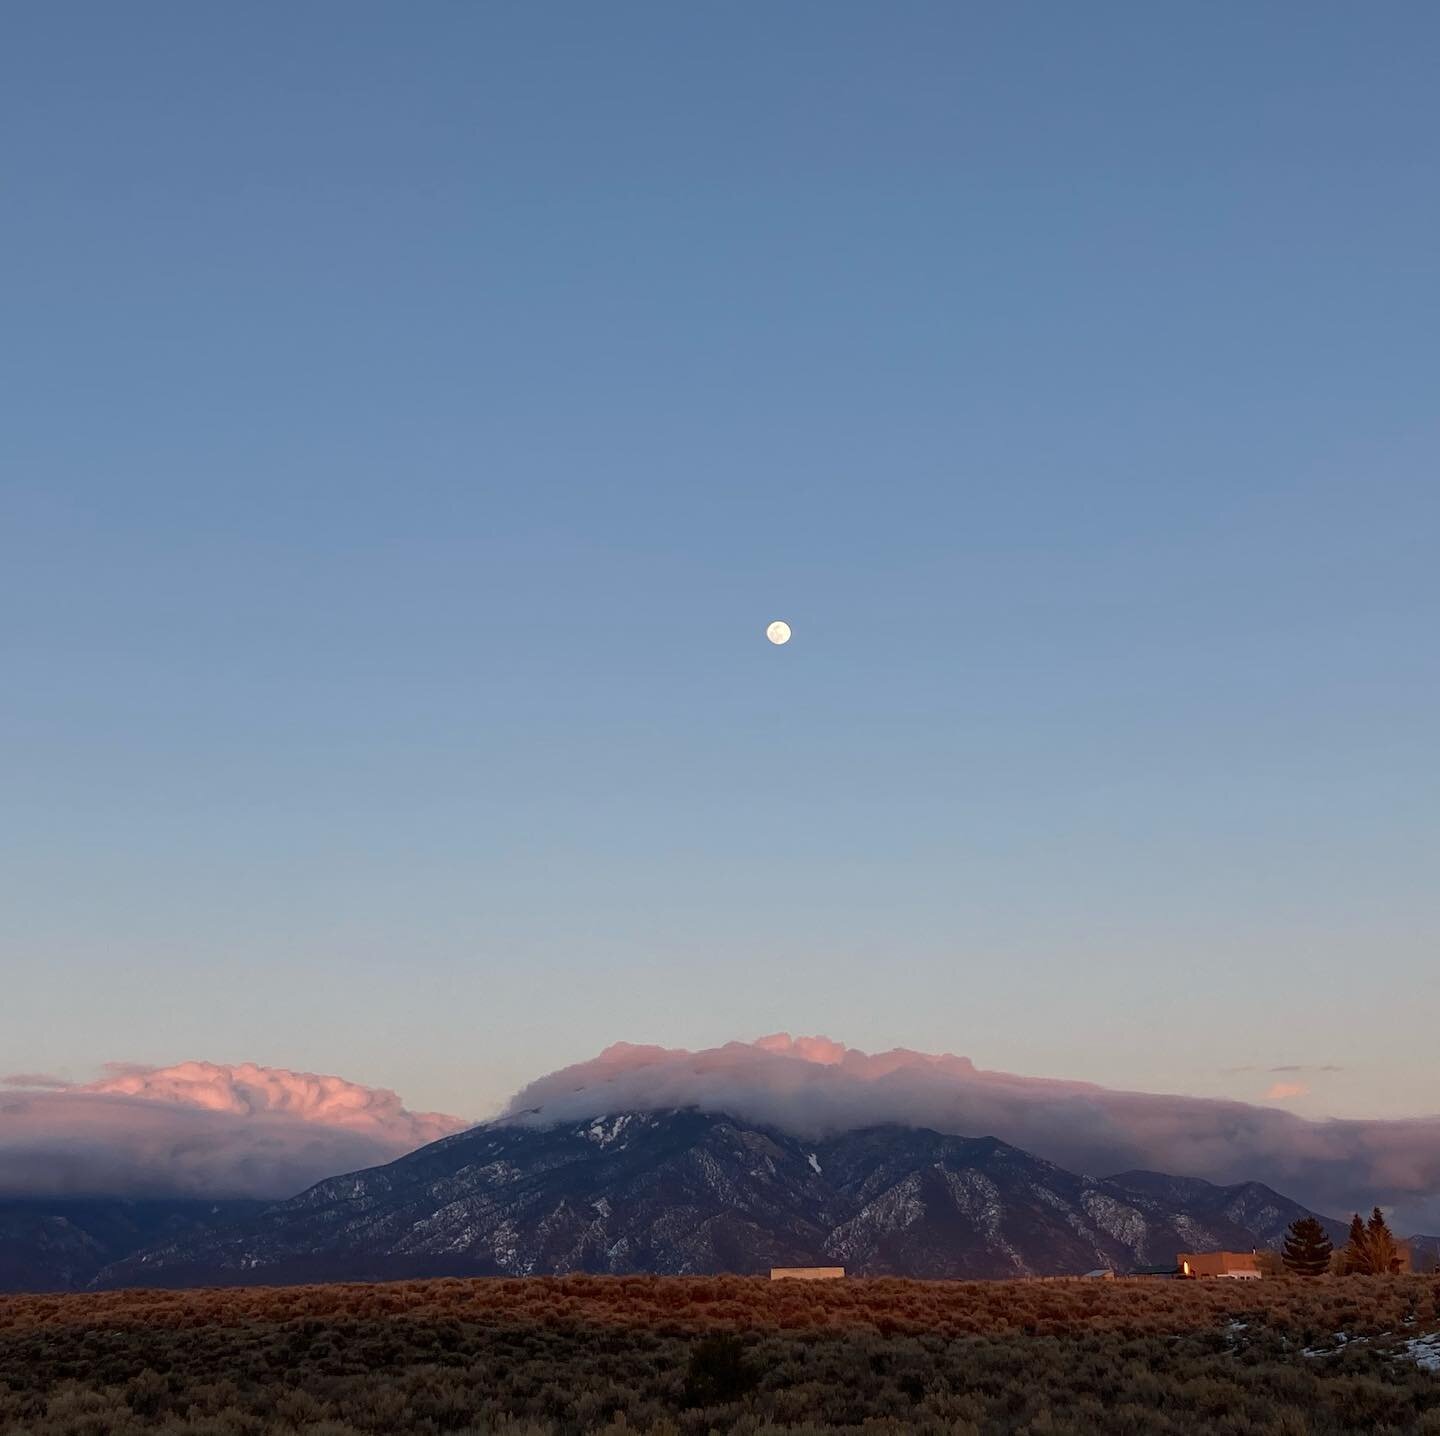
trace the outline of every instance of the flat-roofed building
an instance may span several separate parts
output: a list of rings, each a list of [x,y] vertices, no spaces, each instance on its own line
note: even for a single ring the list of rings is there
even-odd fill
[[[782,1280],[798,1280],[809,1281],[842,1279],[845,1275],[845,1269],[839,1266],[834,1267],[777,1267],[770,1270],[771,1281]]]
[[[1240,1252],[1216,1251],[1199,1253],[1180,1253],[1177,1258],[1177,1265],[1181,1276],[1187,1278],[1259,1279],[1262,1275],[1259,1266],[1256,1252]]]

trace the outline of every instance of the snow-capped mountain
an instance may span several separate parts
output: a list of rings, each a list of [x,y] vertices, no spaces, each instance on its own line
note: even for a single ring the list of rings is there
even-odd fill
[[[247,1284],[432,1275],[763,1272],[773,1265],[841,1264],[854,1274],[936,1277],[998,1277],[1170,1263],[1179,1250],[1270,1245],[1305,1208],[1256,1183],[1226,1188],[1195,1180],[1139,1172],[1108,1180],[1077,1175],[993,1138],[963,1138],[896,1126],[875,1127],[811,1143],[720,1114],[683,1111],[616,1114],[566,1125],[490,1124],[441,1140],[386,1165],[334,1178],[233,1225],[164,1242],[105,1268],[97,1285]]]

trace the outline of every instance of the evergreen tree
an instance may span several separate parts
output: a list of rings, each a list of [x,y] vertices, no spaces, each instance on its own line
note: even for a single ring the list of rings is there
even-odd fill
[[[1367,1223],[1356,1214],[1352,1219],[1348,1239],[1342,1254],[1345,1272],[1352,1274],[1386,1275],[1400,1272],[1406,1266],[1406,1256],[1385,1219],[1381,1209],[1377,1205]]]
[[[1357,1212],[1352,1217],[1346,1244],[1342,1251],[1344,1270],[1347,1274],[1364,1274],[1370,1270],[1366,1228],[1363,1220]]]
[[[1403,1265],[1399,1245],[1387,1223],[1380,1208],[1376,1206],[1367,1225],[1366,1238],[1369,1260],[1369,1270],[1373,1275],[1398,1273]]]
[[[1304,1216],[1292,1223],[1286,1235],[1282,1251],[1282,1258],[1285,1268],[1292,1274],[1303,1276],[1320,1276],[1328,1271],[1333,1248],[1333,1243],[1320,1222],[1314,1216]]]

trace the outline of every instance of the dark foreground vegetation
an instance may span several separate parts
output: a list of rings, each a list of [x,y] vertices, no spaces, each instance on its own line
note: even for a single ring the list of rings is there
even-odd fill
[[[890,1280],[774,1284],[745,1278],[591,1278],[415,1282],[380,1285],[0,1298],[0,1432],[5,1436],[126,1436],[140,1432],[217,1436],[419,1433],[741,1432],[1150,1433],[1440,1433],[1440,1289],[1432,1277],[1351,1277],[1243,1282],[930,1283]]]

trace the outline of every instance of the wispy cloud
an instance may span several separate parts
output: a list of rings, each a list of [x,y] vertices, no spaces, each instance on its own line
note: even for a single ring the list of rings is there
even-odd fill
[[[1346,1070],[1343,1066],[1335,1064],[1282,1064],[1273,1066],[1251,1065],[1234,1066],[1221,1069],[1225,1074],[1251,1074],[1255,1073],[1274,1074],[1299,1073],[1336,1073]]]

